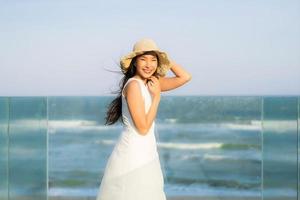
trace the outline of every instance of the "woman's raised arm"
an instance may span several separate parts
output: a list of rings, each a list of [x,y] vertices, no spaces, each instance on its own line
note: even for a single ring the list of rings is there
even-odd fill
[[[168,91],[179,87],[190,81],[192,77],[191,74],[190,74],[179,65],[177,64],[173,61],[171,61],[171,66],[170,70],[174,73],[175,77],[159,77],[160,87],[162,92],[164,91]]]

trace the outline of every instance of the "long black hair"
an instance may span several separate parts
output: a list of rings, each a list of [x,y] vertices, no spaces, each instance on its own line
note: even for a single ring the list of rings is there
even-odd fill
[[[122,92],[125,85],[128,80],[129,79],[133,77],[136,73],[136,68],[134,65],[135,62],[137,57],[150,53],[151,51],[149,52],[145,52],[144,54],[134,57],[131,62],[127,71],[122,78],[119,83],[119,89],[116,93],[118,94],[116,98],[108,105],[108,111],[107,109],[105,120],[106,120],[105,125],[111,125],[117,122],[118,120],[124,123],[122,116]],[[159,60],[157,55],[155,54],[157,58],[158,62],[158,67],[159,65]],[[154,74],[155,76],[156,74],[156,70]]]

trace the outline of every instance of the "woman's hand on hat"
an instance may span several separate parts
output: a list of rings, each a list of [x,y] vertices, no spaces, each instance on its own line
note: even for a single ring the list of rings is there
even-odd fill
[[[152,96],[155,97],[160,98],[161,89],[160,87],[160,83],[158,79],[155,76],[151,76],[148,80],[147,85]]]
[[[175,63],[172,59],[168,59],[170,60],[169,66],[170,70],[172,67],[173,65],[174,67]]]

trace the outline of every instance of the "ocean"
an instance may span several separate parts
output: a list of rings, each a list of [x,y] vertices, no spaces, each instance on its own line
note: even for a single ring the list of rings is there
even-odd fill
[[[228,196],[255,197],[260,198],[262,194],[272,196],[297,196],[298,170],[298,151],[299,97],[272,97],[268,99],[258,96],[162,96],[157,115],[155,132],[165,183],[165,189],[167,196],[187,195],[196,196]],[[111,126],[104,126],[104,119],[108,104],[114,97],[100,96],[98,97],[49,97],[36,102],[28,99],[26,107],[20,105],[20,99],[12,100],[15,110],[10,129],[10,160],[11,168],[10,177],[15,193],[23,194],[41,190],[47,185],[49,196],[95,196],[98,191],[107,160],[122,130],[122,124],[118,123]],[[28,169],[35,169],[35,176],[29,173],[25,174],[22,168],[26,164]],[[276,108],[268,109],[278,105],[284,105],[281,113],[275,112]],[[29,107],[36,106],[39,101],[41,113]],[[5,144],[2,139],[1,152],[5,152]],[[32,159],[29,163],[24,159],[27,155]],[[22,188],[22,183],[33,183],[26,186]],[[38,125],[34,122],[37,118],[41,119]],[[6,162],[3,156],[0,163]],[[4,186],[6,182],[2,181],[0,185]],[[42,108],[45,104],[47,113]],[[18,127],[21,122],[23,128]]]

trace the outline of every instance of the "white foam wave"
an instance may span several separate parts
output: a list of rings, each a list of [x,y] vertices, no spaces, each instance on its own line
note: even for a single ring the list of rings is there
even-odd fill
[[[160,130],[181,128],[179,129],[183,130],[192,131],[198,130],[205,131],[212,131],[216,132],[220,130],[220,129],[239,130],[246,130],[244,131],[250,130],[257,131],[261,131],[262,127],[262,122],[259,120],[253,120],[248,123],[249,124],[237,123],[239,122],[233,123],[223,122],[199,123],[170,123],[172,122],[166,123],[156,123],[156,125]]]
[[[112,145],[116,143],[116,141],[114,140],[96,140],[95,143],[98,144]]]
[[[158,147],[162,148],[175,149],[193,150],[194,149],[208,149],[219,148],[221,147],[223,143],[171,143],[159,142],[158,145]]]
[[[238,158],[234,158],[230,156],[218,155],[208,154],[204,154],[203,159],[207,160],[211,160],[216,161],[228,159],[235,159],[235,160]]]
[[[82,199],[88,199],[88,196],[96,196],[94,195],[98,193],[99,188],[68,188],[60,187],[62,188],[56,187],[52,187],[48,189],[49,194],[47,194],[51,197],[59,196],[60,198],[57,199],[67,199],[71,197],[76,197],[78,196],[83,197],[87,197]]]
[[[224,144],[222,143],[174,143],[158,142],[157,145],[159,148],[176,149],[190,150],[197,149],[208,149],[219,148]],[[96,140],[95,143],[99,144],[112,145],[116,143],[116,141],[114,140]]]
[[[179,120],[176,118],[168,118],[164,120],[166,121],[165,122],[173,124],[174,124]]]
[[[14,121],[14,119],[9,122],[10,123],[14,125],[14,126],[16,125],[27,126],[31,127],[29,126],[35,127],[37,123],[38,124],[44,124],[46,127],[47,123],[47,119],[15,119]]]
[[[49,123],[50,124],[53,126],[58,127],[65,127],[82,126],[88,126],[97,125],[97,122],[96,121],[88,120],[50,120]]]
[[[89,120],[50,120],[49,123],[49,127],[48,131],[50,134],[54,134],[59,130],[64,129],[66,130],[70,130],[70,133],[74,133],[79,132],[79,133],[85,131],[97,131],[113,129],[119,129],[122,127],[120,126],[115,126],[117,125],[112,126],[100,125],[95,121]]]
[[[198,154],[197,155],[193,154],[192,155],[188,154],[186,155],[182,155],[180,158],[180,160],[187,160],[196,159],[200,159],[198,160],[202,159],[202,155]]]
[[[14,127],[15,126],[20,126],[28,128],[36,129],[37,128],[48,128],[48,133],[50,134],[54,134],[60,130],[67,130],[71,132],[69,133],[74,133],[86,131],[91,131],[96,130],[94,131],[113,129],[118,129],[122,126],[116,126],[118,125],[111,126],[99,125],[97,121],[89,120],[49,120],[47,124],[47,119],[38,120],[36,119],[21,119],[19,120],[13,120],[9,123],[12,123]],[[3,123],[2,126],[4,126]]]
[[[249,151],[237,152],[238,151],[230,152],[226,152],[226,154],[215,154],[209,153],[199,154],[201,153],[193,154],[187,154],[180,156],[180,159],[183,160],[203,160],[201,159],[208,160],[218,161],[221,160],[239,160],[237,161],[246,160],[250,160],[261,161],[262,159],[262,157],[261,152],[259,152],[248,150]]]
[[[287,132],[296,132],[297,130],[297,120],[264,120],[263,123],[263,128],[269,132],[271,132],[277,134],[285,134]]]
[[[262,125],[261,121],[257,120],[253,120],[249,123],[251,124],[246,124],[230,123],[220,123],[221,126],[229,129],[236,130],[255,130],[260,131],[262,129]]]

